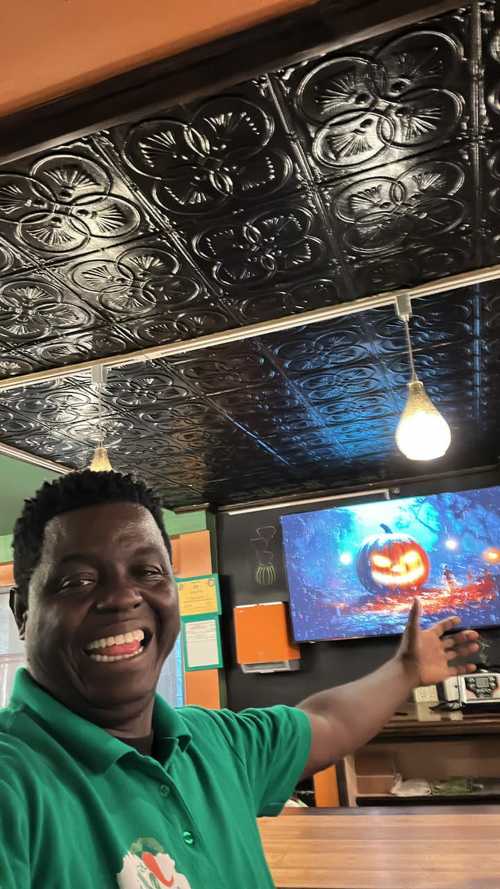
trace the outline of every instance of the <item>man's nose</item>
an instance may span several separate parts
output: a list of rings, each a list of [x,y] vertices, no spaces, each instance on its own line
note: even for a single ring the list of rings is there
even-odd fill
[[[101,586],[96,605],[97,610],[102,611],[116,611],[129,610],[139,606],[142,602],[142,594],[136,581],[132,578],[124,576],[119,572],[113,572],[112,576],[107,579],[106,583]]]

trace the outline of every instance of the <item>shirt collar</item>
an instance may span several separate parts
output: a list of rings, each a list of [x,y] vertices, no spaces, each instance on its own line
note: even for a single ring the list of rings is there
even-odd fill
[[[64,748],[94,771],[104,771],[124,755],[131,753],[131,748],[98,726],[75,713],[57,700],[34,681],[29,673],[24,667],[17,671],[9,707],[26,711],[39,722],[52,737],[59,741]],[[191,739],[191,734],[181,714],[168,705],[160,696],[156,694],[153,715],[153,726],[155,740],[165,760],[169,758],[177,746],[183,751]]]

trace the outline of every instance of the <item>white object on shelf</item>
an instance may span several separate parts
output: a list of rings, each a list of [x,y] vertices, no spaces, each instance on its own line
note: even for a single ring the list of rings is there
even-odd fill
[[[413,696],[415,703],[427,703],[434,704],[439,702],[437,687],[436,685],[431,685],[429,686],[423,686],[415,688],[413,692]]]

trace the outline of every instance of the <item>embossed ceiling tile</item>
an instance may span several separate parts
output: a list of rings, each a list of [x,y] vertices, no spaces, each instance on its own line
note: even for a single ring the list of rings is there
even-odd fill
[[[10,350],[0,348],[0,379],[17,376],[30,373],[37,368],[37,364],[24,355],[18,350]]]
[[[29,275],[18,275],[0,278],[0,341],[5,349],[22,349],[34,342],[40,343],[51,338],[52,332],[57,331],[60,337],[69,337],[77,332],[89,330],[97,323],[101,323],[101,319],[74,295],[63,286],[55,284],[45,272],[37,271]]]
[[[60,367],[72,364],[92,358],[117,354],[131,349],[131,343],[126,333],[117,326],[111,328],[103,325],[94,328],[87,332],[49,338],[41,342],[24,347],[21,354],[23,358],[33,363],[36,369],[42,369],[48,367]]]
[[[2,441],[10,443],[15,443],[23,440],[23,437],[39,430],[40,426],[37,416],[30,421],[18,414],[15,409],[15,405],[8,399],[0,397],[0,436]]]
[[[231,94],[224,94],[158,115],[156,119],[145,120],[129,128],[119,127],[111,131],[112,138],[128,173],[168,219],[220,215],[262,202],[277,194],[285,194],[300,187],[301,181],[280,119],[268,90],[266,77],[242,84],[232,89]]]
[[[296,422],[302,420],[308,423],[307,410],[301,400],[297,398],[293,392],[287,391],[285,387],[279,388],[262,387],[258,390],[244,390],[237,392],[227,392],[222,395],[214,396],[212,401],[220,406],[235,422],[249,430],[253,434],[262,436],[270,433],[274,430],[294,428]]]
[[[268,288],[272,286],[287,290],[300,279],[309,278],[320,268],[320,275],[328,275],[331,266],[335,272],[335,263],[329,252],[326,233],[312,198],[304,197],[287,200],[270,201],[256,213],[239,217],[227,217],[204,227],[191,228],[191,251],[195,260],[214,283],[228,289],[229,298],[234,288],[238,288],[238,299],[244,298],[241,290],[248,288],[248,296],[252,294],[251,288]]]
[[[354,400],[359,397],[378,392],[383,388],[383,380],[379,368],[374,364],[359,364],[348,367],[344,367],[332,372],[323,372],[305,373],[296,381],[302,393],[307,397],[308,401],[314,404],[332,400],[336,398],[340,399],[348,396]]]
[[[205,429],[215,431],[223,430],[228,428],[228,421],[223,410],[218,411],[212,402],[206,402],[198,398],[190,398],[187,402],[180,405],[173,405],[170,407],[169,414],[173,423],[177,429]]]
[[[366,422],[370,420],[370,431],[372,428],[371,421],[393,415],[395,409],[394,400],[390,391],[385,391],[381,388],[378,392],[370,394],[359,394],[353,397],[341,397],[326,399],[317,406],[319,414],[323,418],[325,423],[330,424],[337,422],[341,424],[350,423],[358,430],[360,423],[366,433]],[[334,433],[337,426],[330,427]]]
[[[179,310],[170,314],[165,313],[152,315],[143,319],[126,319],[123,324],[136,347],[147,347],[153,345],[192,339],[212,333],[236,327],[234,320],[230,314],[220,307],[212,308],[206,307]]]
[[[118,180],[111,167],[92,154],[88,147],[66,147],[48,154],[15,162],[0,169],[0,232],[8,243],[48,260],[77,253],[82,254],[109,244],[120,243],[147,230],[148,225],[143,212],[134,201],[132,194],[123,181]]]
[[[310,425],[302,431],[298,430],[289,434],[284,438],[279,432],[266,437],[267,443],[277,451],[283,453],[297,450],[301,450],[303,453],[312,452],[318,448],[328,444],[334,445],[336,441],[335,428],[322,425],[314,426]]]
[[[330,305],[335,305],[346,299],[342,284],[338,285],[335,275],[328,278],[313,279],[285,289],[268,290],[264,288],[256,293],[249,294],[244,291],[242,300],[238,291],[231,295],[231,302],[233,310],[241,319],[244,324],[248,324],[292,314],[297,314]]]
[[[450,274],[475,265],[473,234],[474,183],[467,148],[460,152],[442,152],[378,169],[323,190],[324,200],[329,209],[344,258],[348,263],[355,281],[360,270],[366,278],[365,264],[388,259],[410,252],[412,263],[429,264],[429,255],[436,251],[449,254],[449,261],[444,266]],[[394,280],[394,272],[390,269],[390,278]]]
[[[19,250],[15,248],[4,239],[0,237],[0,278],[6,275],[11,275],[14,273],[22,273],[23,270],[27,270],[33,266],[33,258]]]
[[[500,282],[496,281],[485,285],[481,285],[481,304],[483,312],[484,333],[486,340],[495,339],[500,335]]]
[[[93,254],[61,262],[52,268],[52,273],[60,278],[87,303],[99,311],[103,317],[126,324],[128,319],[139,320],[162,314],[175,319],[177,313],[190,309],[206,309],[213,301],[198,275],[185,262],[172,243],[165,238],[150,238],[129,242],[126,246],[110,247]]]
[[[484,189],[484,216],[481,227],[483,248],[486,256],[486,261],[498,263],[500,259],[500,236],[499,232],[500,222],[500,119],[496,123],[497,134],[495,139],[486,141],[484,147],[486,162],[482,184]],[[497,88],[500,96],[500,87]]]
[[[465,288],[459,291],[444,293],[432,298],[416,300],[412,304],[413,314],[410,324],[412,346],[416,353],[420,350],[428,351],[435,347],[441,348],[449,343],[455,343],[472,339],[474,332],[474,295],[469,289]],[[371,331],[374,354],[382,357],[390,353],[406,353],[406,344],[403,325],[393,309],[384,309],[364,314],[365,328]]]
[[[207,395],[214,395],[233,390],[238,390],[266,385],[273,381],[277,375],[277,371],[266,356],[259,351],[257,344],[248,341],[220,349],[204,350],[195,357],[177,362],[175,368],[178,375],[192,388]]]
[[[81,469],[85,464],[82,460],[82,448],[72,441],[57,433],[42,426],[25,423],[22,433],[17,435],[10,434],[2,429],[0,440],[31,454],[52,460],[73,469]]]
[[[484,106],[480,120],[483,154],[486,162],[484,166],[482,186],[485,194],[484,207],[486,213],[483,221],[483,245],[487,261],[496,262],[500,261],[500,237],[498,233],[500,212],[500,41],[500,15],[498,5],[491,3],[483,11],[483,22],[484,48],[482,62],[484,69]]]
[[[308,153],[322,175],[338,179],[377,166],[398,164],[411,157],[433,151],[459,136],[465,124],[469,87],[469,79],[464,49],[465,28],[462,15],[450,14],[397,33],[342,50],[285,73],[281,81]]]
[[[139,411],[154,407],[159,407],[168,410],[169,405],[174,402],[178,402],[190,396],[189,390],[171,370],[160,362],[139,363],[132,368],[130,366],[113,368],[109,372],[103,396],[105,400],[126,411]]]
[[[73,424],[85,418],[96,418],[98,411],[98,403],[95,393],[91,390],[90,381],[83,373],[77,377],[65,379],[57,379],[30,386],[22,387],[10,390],[2,394],[3,403],[8,398],[15,406],[15,411],[29,421],[35,420],[51,430],[58,430],[63,434],[71,434]]]
[[[394,289],[416,286],[423,281],[433,280],[454,274],[473,266],[471,246],[471,233],[468,229],[461,235],[454,232],[453,238],[447,237],[430,246],[419,248],[418,253],[413,254],[410,247],[405,254],[399,252],[394,256],[377,255],[372,260],[357,256],[352,265],[353,275],[357,296],[363,296]],[[499,261],[494,256],[490,262]]]
[[[95,447],[100,438],[99,427],[102,426],[104,440],[109,448],[119,448],[120,444],[128,439],[133,439],[138,449],[141,449],[141,437],[146,437],[147,433],[139,424],[135,424],[131,418],[113,410],[103,410],[101,423],[100,425],[97,411],[89,412],[87,416],[72,424],[67,432],[67,436],[89,447]]]
[[[288,376],[293,377],[302,375],[304,372],[334,369],[366,361],[370,356],[369,347],[360,340],[360,319],[353,318],[304,327],[285,333],[277,334],[266,337],[265,342]]]
[[[441,380],[455,379],[461,385],[468,385],[472,380],[476,365],[476,340],[472,339],[441,348],[433,348],[426,351],[422,350],[414,355],[417,375],[426,386],[433,381],[439,384]],[[401,353],[392,357],[384,357],[384,364],[390,374],[390,378],[392,386],[401,386],[407,383],[410,377],[410,369],[407,354]]]

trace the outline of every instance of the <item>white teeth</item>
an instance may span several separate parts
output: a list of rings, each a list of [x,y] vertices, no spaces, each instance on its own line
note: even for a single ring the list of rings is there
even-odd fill
[[[87,650],[103,648],[118,644],[122,644],[134,641],[138,641],[141,642],[144,638],[144,632],[141,630],[136,630],[127,633],[115,636],[111,636],[95,640],[87,646]]]
[[[94,654],[90,654],[89,657],[93,660],[100,662],[114,662],[133,658],[141,654],[144,650],[142,646],[137,651],[131,654],[122,655],[118,656],[107,656]]]

